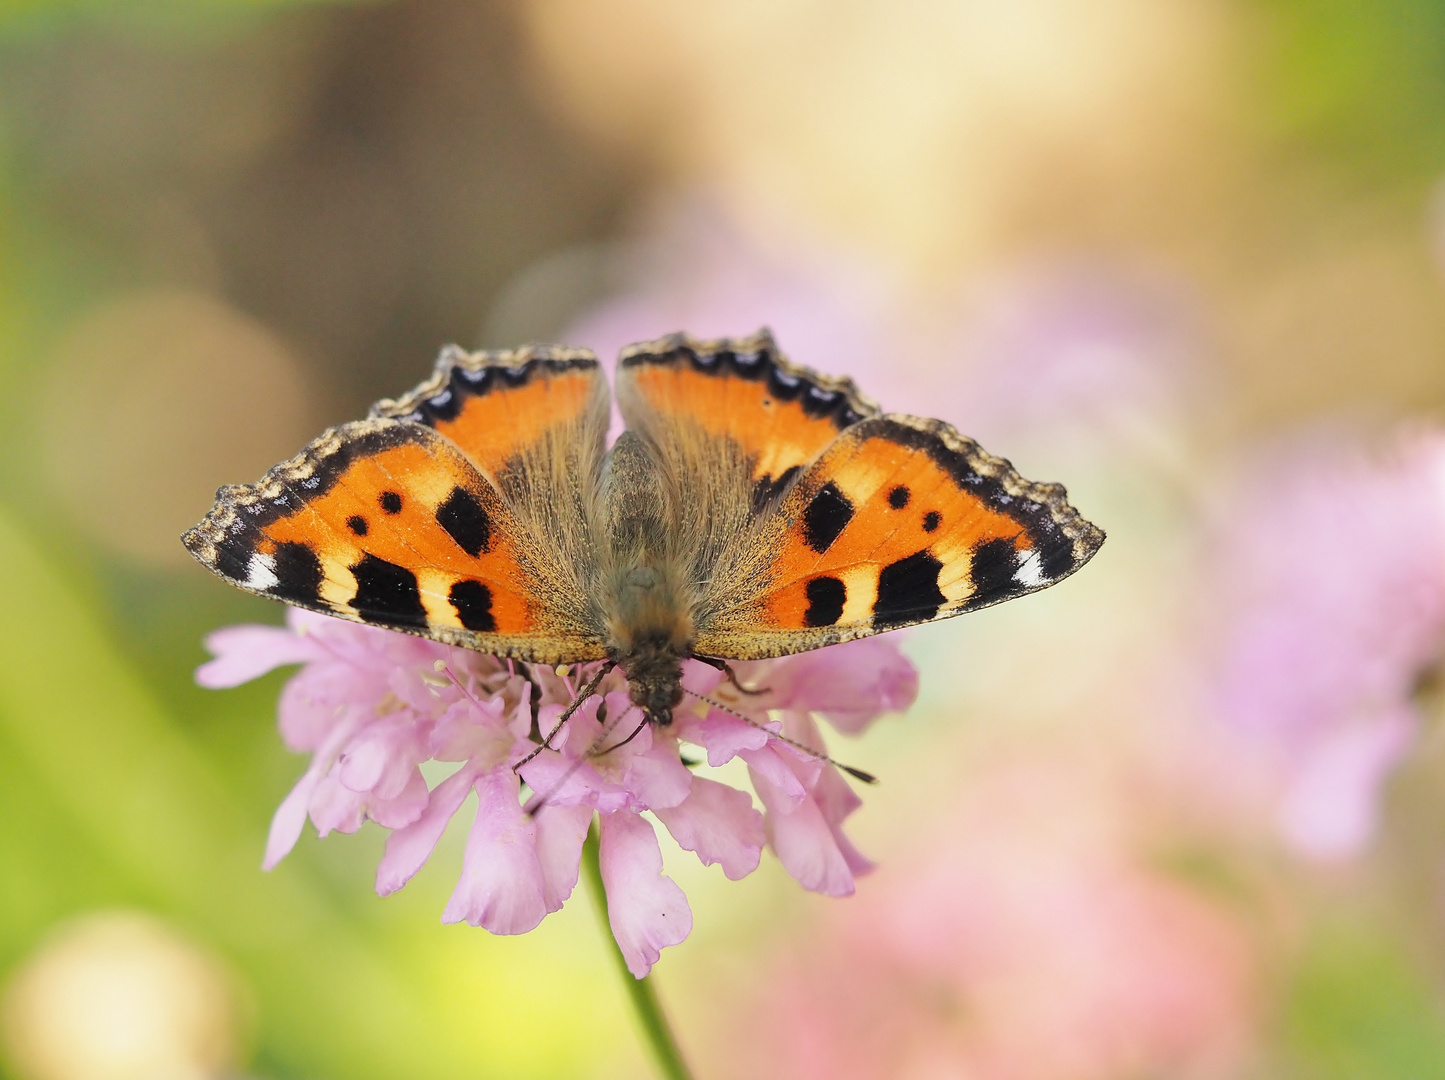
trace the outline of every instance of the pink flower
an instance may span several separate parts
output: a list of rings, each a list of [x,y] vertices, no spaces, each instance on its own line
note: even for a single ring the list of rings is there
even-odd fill
[[[1421,720],[1414,696],[1422,680],[1440,664],[1445,643],[1445,435],[1405,439],[1379,460],[1332,448],[1311,448],[1255,470],[1246,487],[1224,508],[1224,527],[1213,552],[1212,590],[1223,614],[1222,648],[1214,687],[1215,708],[1275,777],[1277,822],[1286,842],[1305,855],[1325,859],[1353,856],[1369,842],[1375,830],[1382,786],[1416,740]]]
[[[287,628],[240,626],[217,631],[206,642],[215,658],[196,672],[205,687],[234,686],[284,664],[303,664],[282,691],[278,724],[289,748],[312,754],[310,765],[274,817],[263,866],[273,867],[293,848],[309,816],[319,833],[356,831],[368,819],[391,831],[377,874],[376,891],[385,896],[402,887],[426,863],[452,818],[472,793],[478,800],[458,883],[442,917],[504,934],[527,933],[565,902],[577,883],[582,843],[595,815],[599,817],[601,861],[612,929],[634,976],[645,976],[664,948],[687,938],[692,916],[683,892],[665,875],[650,812],[682,847],[736,880],[755,870],[767,843],[805,887],[837,896],[853,892],[853,876],[869,866],[843,835],[841,822],[860,803],[835,768],[800,747],[822,748],[814,712],[848,734],[859,732],[882,712],[906,709],[916,695],[916,672],[889,639],[868,639],[782,660],[739,665],[739,677],[758,693],[744,694],[706,664],[687,661],[684,684],[726,708],[697,701],[665,729],[646,723],[629,698],[624,675],[614,669],[562,727],[548,750],[537,747],[597,668],[590,664],[561,676],[548,667],[513,663],[410,636],[291,609]],[[684,761],[681,742],[701,747],[710,767],[743,756],[766,812],[758,812],[749,793],[697,774]],[[429,789],[420,767],[428,761],[452,763],[456,771]],[[727,709],[765,719],[751,724]]]
[[[967,1077],[973,1080],[1113,1080],[1120,1077],[1167,1076],[1201,1080],[1241,1075],[1251,1042],[1254,981],[1248,939],[1226,914],[1131,854],[1137,792],[1109,796],[1071,761],[1063,767],[1034,763],[985,774],[950,808],[937,810],[950,842],[918,844],[896,854],[859,902],[830,910],[783,945],[769,944],[771,969],[736,997],[745,1011],[718,1025],[733,1052],[714,1056],[732,1068],[727,1075],[870,1080]]]

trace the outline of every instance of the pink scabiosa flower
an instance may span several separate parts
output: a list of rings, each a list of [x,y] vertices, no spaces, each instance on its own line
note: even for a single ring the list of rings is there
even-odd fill
[[[989,769],[934,810],[950,836],[948,844],[905,842],[860,902],[829,910],[784,942],[769,944],[766,975],[732,999],[739,1012],[719,1018],[722,1039],[749,1032],[735,1053],[714,1055],[731,1076],[773,1075],[815,1080],[1104,1080],[1151,1076],[1217,1080],[1244,1075],[1252,1041],[1256,987],[1249,939],[1228,912],[1151,867],[1134,851],[1138,821],[1137,792],[1113,791],[1077,763],[1033,761]]]
[[[1212,554],[1216,571],[1210,580],[1222,618],[1222,647],[1213,688],[1215,709],[1254,755],[1275,795],[1277,821],[1286,843],[1309,858],[1338,859],[1357,854],[1374,836],[1383,784],[1417,739],[1421,720],[1415,696],[1422,682],[1439,666],[1445,647],[1445,435],[1409,436],[1375,459],[1353,450],[1307,448],[1260,469],[1225,507],[1221,534]]]
[[[356,831],[368,819],[390,831],[375,887],[384,896],[402,887],[430,857],[450,821],[473,792],[478,800],[458,882],[442,917],[507,935],[528,932],[565,902],[577,882],[583,842],[595,814],[599,820],[600,858],[611,926],[631,973],[644,977],[666,947],[686,939],[692,914],[680,888],[663,874],[661,851],[649,813],[685,848],[735,880],[755,870],[768,843],[805,888],[845,896],[868,864],[842,833],[842,822],[859,802],[835,768],[804,748],[822,749],[816,716],[847,733],[859,732],[883,712],[905,709],[916,695],[916,672],[890,639],[868,639],[780,660],[738,665],[745,693],[708,665],[688,660],[683,684],[699,698],[666,728],[643,722],[620,671],[610,672],[543,749],[542,742],[598,668],[588,664],[562,674],[545,666],[519,664],[390,631],[291,609],[287,627],[239,626],[215,632],[206,643],[215,657],[196,672],[204,687],[232,687],[285,664],[303,665],[282,690],[278,724],[288,748],[311,755],[311,763],[274,818],[263,865],[273,867],[294,847],[309,816],[319,833]],[[749,793],[693,772],[680,746],[698,746],[711,767],[742,757],[765,810],[756,809]],[[420,767],[427,761],[449,763],[456,771],[429,789]]]

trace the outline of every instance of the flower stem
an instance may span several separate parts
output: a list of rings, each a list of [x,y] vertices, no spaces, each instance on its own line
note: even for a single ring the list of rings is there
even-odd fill
[[[595,818],[584,842],[582,859],[605,936],[647,1041],[654,1055],[661,1074],[669,1080],[692,1080],[692,1076],[683,1058],[675,1037],[667,1020],[650,977],[636,979],[627,968],[625,959],[612,933],[608,916],[606,895],[601,873],[599,827]]]

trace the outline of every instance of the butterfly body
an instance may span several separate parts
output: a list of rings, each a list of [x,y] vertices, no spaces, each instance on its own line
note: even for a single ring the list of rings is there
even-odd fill
[[[607,448],[611,395],[595,358],[587,351],[540,346],[492,354],[445,350],[432,378],[401,399],[378,402],[368,419],[333,429],[253,486],[222,488],[209,515],[182,539],[200,562],[243,589],[324,612],[490,653],[549,664],[612,660],[628,675],[634,702],[656,723],[667,723],[681,696],[681,663],[688,656],[743,660],[783,655],[970,611],[1051,585],[1089,561],[1104,535],[1069,506],[1061,486],[1031,483],[942,422],[883,412],[848,381],[788,363],[765,334],[706,343],[677,335],[627,349],[617,370],[617,398],[628,429]]]

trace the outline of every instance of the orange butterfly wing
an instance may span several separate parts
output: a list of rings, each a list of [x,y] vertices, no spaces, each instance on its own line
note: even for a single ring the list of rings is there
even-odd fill
[[[766,523],[758,542],[766,548],[766,569],[751,601],[720,613],[698,631],[698,653],[740,659],[786,654],[975,610],[1055,584],[1089,561],[1105,535],[1071,508],[1062,486],[1025,482],[1006,461],[991,456],[943,422],[896,415],[869,418],[847,428],[800,479]]]
[[[330,430],[295,458],[272,469],[257,485],[223,488],[211,513],[182,539],[202,564],[243,589],[344,618],[410,632],[481,651],[552,663],[605,657],[601,630],[590,621],[579,568],[541,530],[526,496],[514,501],[500,485],[553,454],[587,459],[586,445],[599,449],[606,430],[607,395],[595,361],[575,350],[529,350],[519,354],[444,353],[435,377],[399,402],[381,401],[369,419]],[[526,409],[508,419],[507,402],[517,397]],[[545,498],[547,514],[559,513],[555,499]],[[503,430],[500,435],[487,426],[494,419]]]
[[[747,338],[701,341],[679,334],[629,347],[622,352],[617,377],[618,400],[629,427],[643,430],[663,442],[680,427],[693,426],[709,439],[732,444],[747,463],[754,504],[760,509],[789,486],[846,427],[879,412],[877,405],[859,392],[850,379],[825,376],[785,359],[766,330]]]

